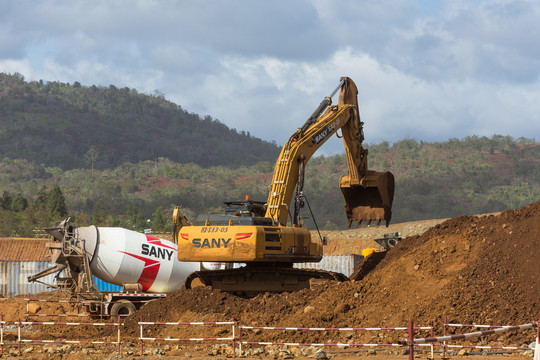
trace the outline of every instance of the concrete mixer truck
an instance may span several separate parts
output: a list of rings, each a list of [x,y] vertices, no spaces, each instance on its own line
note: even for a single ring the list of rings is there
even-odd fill
[[[52,287],[70,292],[77,304],[83,304],[87,311],[105,316],[128,315],[145,303],[180,289],[188,275],[195,271],[216,269],[220,268],[221,264],[179,262],[177,254],[177,245],[173,242],[122,228],[89,226],[85,227],[76,227],[70,224],[70,219],[66,219],[54,227],[45,229],[50,235],[47,245],[53,266],[28,278],[28,281],[37,281],[47,275],[56,273],[56,284],[46,284]],[[93,276],[109,283],[122,286],[123,292],[100,292]]]

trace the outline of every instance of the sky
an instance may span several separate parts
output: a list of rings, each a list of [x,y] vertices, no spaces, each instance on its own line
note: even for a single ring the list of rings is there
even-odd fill
[[[22,1],[0,0],[0,72],[22,74],[27,81],[38,80],[133,88],[146,94],[161,94],[187,111],[214,118],[232,128],[281,145],[302,125],[324,97],[335,89],[341,76],[351,77],[359,89],[358,100],[367,144],[408,139],[430,142],[473,136],[509,135],[515,138],[540,139],[540,2],[531,0],[377,0],[288,0],[164,0]],[[326,154],[343,152],[343,144],[337,139],[321,149]]]

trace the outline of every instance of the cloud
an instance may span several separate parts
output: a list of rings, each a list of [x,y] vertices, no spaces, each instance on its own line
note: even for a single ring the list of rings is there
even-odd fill
[[[12,73],[10,74],[19,73],[24,75],[31,78],[34,73],[33,69],[28,60],[14,60],[8,59],[6,60],[0,60],[0,68],[2,72],[7,73]]]
[[[238,58],[226,60],[225,71],[212,77],[202,88],[205,92],[211,89],[223,96],[215,101],[208,101],[204,110],[210,113],[220,113],[241,129],[248,129],[256,135],[264,137],[270,134],[280,143],[284,142],[293,131],[303,123],[323,98],[331,92],[342,75],[350,76],[356,83],[359,89],[359,105],[362,118],[365,123],[366,141],[373,142],[387,140],[394,141],[408,137],[424,140],[443,141],[451,137],[463,137],[473,135],[509,134],[516,137],[527,136],[540,130],[538,122],[531,123],[531,119],[538,119],[538,107],[536,99],[540,88],[536,82],[526,90],[519,84],[503,86],[471,79],[466,81],[454,80],[435,82],[422,79],[381,63],[364,53],[347,48],[334,53],[330,59],[319,63],[285,62],[264,58],[254,61]],[[529,128],[526,134],[518,129]],[[244,101],[248,95],[250,99],[249,104]]]
[[[156,89],[187,110],[216,118],[229,126],[281,144],[302,124],[323,98],[333,90],[341,76],[350,76],[358,85],[360,110],[368,142],[393,141],[409,137],[427,141],[443,141],[451,137],[500,134],[518,137],[540,137],[540,122],[537,101],[540,90],[540,48],[536,46],[536,36],[540,31],[540,4],[524,0],[456,1],[358,1],[300,0],[281,6],[263,0],[213,1],[77,1],[63,2],[50,0],[38,2],[5,2],[0,19],[0,71],[21,73],[31,80],[44,80],[134,88],[151,94]],[[343,151],[341,143],[336,141],[322,149],[328,153]]]

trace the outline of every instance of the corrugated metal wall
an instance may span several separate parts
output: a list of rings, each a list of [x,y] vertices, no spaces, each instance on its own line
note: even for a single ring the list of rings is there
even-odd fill
[[[0,260],[0,294],[5,297],[10,297],[15,295],[30,294],[55,290],[45,285],[37,282],[29,283],[26,278],[50,267],[51,266],[50,262],[28,261],[4,261]],[[41,278],[40,280],[47,283],[55,284],[54,274]]]
[[[328,255],[324,256],[320,262],[316,263],[300,263],[294,264],[294,268],[301,268],[316,269],[335,272],[342,273],[348,277],[351,275],[358,264],[363,258],[361,255],[352,254],[350,255]]]
[[[100,279],[95,276],[93,276],[94,279],[100,291],[119,292],[123,290],[123,287],[119,285],[112,284],[104,281]]]

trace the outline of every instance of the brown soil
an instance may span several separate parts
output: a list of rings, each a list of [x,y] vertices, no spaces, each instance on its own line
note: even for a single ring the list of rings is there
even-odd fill
[[[382,225],[378,227],[374,226],[344,230],[327,231],[325,230],[321,231],[321,236],[327,236],[328,244],[324,248],[325,255],[338,255],[361,254],[362,249],[369,248],[380,248],[379,244],[374,240],[382,237],[386,234],[392,234],[397,233],[404,238],[422,234],[430,228],[442,223],[449,219],[436,219],[432,220],[428,220],[391,224],[387,227]],[[314,231],[311,236],[318,240],[319,234]]]
[[[243,324],[254,325],[317,327],[388,326],[404,326],[410,318],[418,324],[440,326],[443,316],[447,315],[450,322],[494,324],[523,324],[537,320],[540,303],[540,236],[540,202],[519,210],[508,211],[496,216],[454,218],[437,225],[421,235],[407,238],[390,251],[371,273],[359,282],[336,283],[330,282],[310,290],[279,294],[263,294],[251,299],[245,299],[234,295],[202,288],[180,291],[159,302],[145,306],[136,316],[163,320],[213,321],[234,318]],[[308,306],[314,307],[314,311],[305,311]]]
[[[330,237],[328,249],[331,254],[356,253],[385,232],[399,232],[403,235],[410,235],[393,248],[375,268],[360,281],[341,283],[328,282],[316,286],[310,290],[278,294],[262,294],[250,299],[206,288],[179,291],[162,300],[149,303],[125,320],[124,334],[135,341],[139,330],[137,323],[141,317],[146,321],[227,321],[233,318],[241,324],[257,326],[322,327],[387,327],[406,326],[410,318],[419,326],[434,325],[436,335],[442,334],[442,318],[447,314],[449,322],[505,325],[517,325],[538,321],[540,305],[540,201],[519,210],[507,211],[496,215],[459,217],[448,220],[434,220],[427,232],[419,223],[400,224],[387,228],[359,229],[326,233]],[[304,332],[265,331],[245,332],[245,339],[250,341],[265,340],[296,342],[394,342],[406,336],[405,332],[364,333]],[[536,334],[532,330],[521,332],[471,339],[472,344],[507,345],[519,346],[534,340]],[[193,327],[188,329],[160,326],[146,326],[145,335],[182,337],[209,336],[209,332]],[[15,311],[13,319],[22,312],[13,308],[13,301],[0,301],[0,313]],[[211,336],[230,337],[230,328],[223,326],[210,329]],[[377,355],[379,359],[407,358],[395,355]],[[417,336],[429,335],[419,332]],[[363,237],[361,246],[358,237]],[[457,333],[465,332],[460,328]]]

